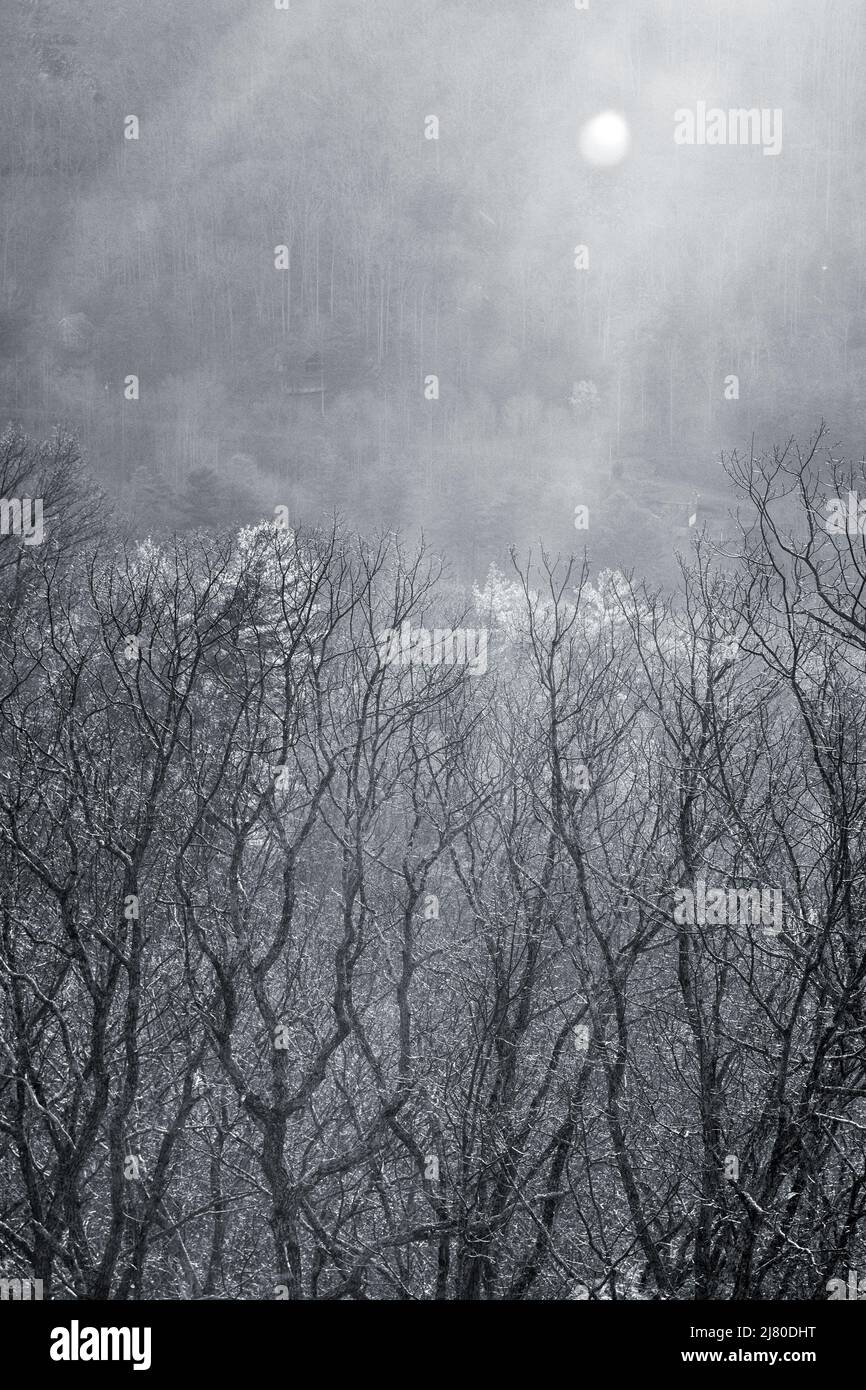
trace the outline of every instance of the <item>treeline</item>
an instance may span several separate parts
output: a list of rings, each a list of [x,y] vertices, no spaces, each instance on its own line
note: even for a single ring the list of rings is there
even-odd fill
[[[863,547],[816,524],[831,477],[813,450],[729,464],[746,516],[735,559],[697,544],[674,597],[537,554],[462,602],[434,556],[341,532],[259,526],[217,539],[193,534],[141,545],[123,538],[100,499],[85,493],[70,440],[37,447],[7,436],[0,461],[4,497],[44,490],[47,532],[42,546],[0,540],[0,1251],[3,1273],[41,1278],[50,1297],[300,1299],[814,1298],[865,1260],[864,835]],[[487,630],[488,669],[384,660],[383,632],[408,628]],[[704,885],[782,893],[782,920],[677,921],[674,893]]]

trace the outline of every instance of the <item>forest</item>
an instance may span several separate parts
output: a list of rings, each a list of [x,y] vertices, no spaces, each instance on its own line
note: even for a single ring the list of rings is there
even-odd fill
[[[38,449],[11,433],[0,450],[2,490],[44,495],[45,543],[0,542],[0,859],[0,1250],[9,1267],[29,1269],[53,1298],[380,1300],[820,1298],[866,1259],[864,979],[866,852],[864,545],[819,524],[829,498],[866,481],[827,456],[825,440],[725,462],[744,511],[737,561],[699,540],[671,598],[623,575],[537,552],[490,574],[466,607],[433,553],[337,530],[258,524],[216,541],[196,532],[160,542],[130,538],[87,485],[73,441],[60,435]],[[405,627],[485,631],[486,671],[456,661],[390,660],[383,636]],[[755,893],[777,904],[771,916],[747,908]],[[744,910],[710,912],[720,891]]]
[[[866,1296],[866,543],[863,0],[146,0],[2,0],[0,56],[0,1303],[34,1285],[51,1301],[745,1303]]]

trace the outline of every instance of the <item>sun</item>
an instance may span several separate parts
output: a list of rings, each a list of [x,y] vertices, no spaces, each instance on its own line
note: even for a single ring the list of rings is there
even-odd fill
[[[628,124],[622,115],[612,109],[597,114],[581,128],[579,139],[580,153],[587,162],[596,167],[612,167],[620,163],[628,154],[631,143],[631,136]]]

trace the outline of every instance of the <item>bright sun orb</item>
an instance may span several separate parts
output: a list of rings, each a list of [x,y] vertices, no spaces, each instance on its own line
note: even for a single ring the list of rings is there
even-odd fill
[[[600,113],[585,124],[580,131],[579,144],[581,155],[589,164],[598,167],[612,167],[620,163],[628,153],[631,142],[630,130],[624,117],[615,111],[609,110]]]

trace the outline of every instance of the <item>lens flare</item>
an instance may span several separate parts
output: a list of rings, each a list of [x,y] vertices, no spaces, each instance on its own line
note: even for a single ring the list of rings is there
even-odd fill
[[[626,120],[617,112],[610,110],[600,113],[585,124],[580,131],[579,144],[581,155],[589,164],[598,167],[612,167],[620,163],[627,155],[631,144],[631,134]]]

